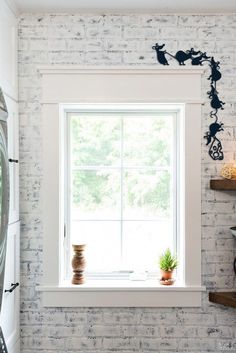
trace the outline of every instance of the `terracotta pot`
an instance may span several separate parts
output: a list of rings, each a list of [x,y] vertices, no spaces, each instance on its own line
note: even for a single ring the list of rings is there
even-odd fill
[[[173,273],[173,271],[168,271],[160,270],[161,275],[161,279],[164,280],[168,280],[172,279]]]

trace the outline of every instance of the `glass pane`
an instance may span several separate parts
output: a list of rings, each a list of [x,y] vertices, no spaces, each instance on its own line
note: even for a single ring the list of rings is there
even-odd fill
[[[73,172],[72,177],[72,219],[80,219],[84,220],[88,219],[93,220],[120,219],[120,171],[98,170],[97,171],[91,170],[88,171],[80,170]]]
[[[160,254],[168,247],[173,248],[172,225],[168,220],[161,220],[157,221],[148,221],[144,222],[142,221],[123,221],[123,255],[124,267],[128,269],[139,270],[145,270],[158,271],[158,259]]]
[[[140,117],[126,117],[123,122],[124,136],[124,165],[146,165],[159,167],[162,166],[167,166],[170,164],[170,160],[172,149],[173,137],[173,118],[168,116],[164,117],[152,117],[142,116]]]
[[[174,244],[174,187],[173,162],[175,158],[174,131],[174,116],[137,116],[126,114],[119,116],[88,115],[70,114],[71,179],[70,183],[71,207],[70,211],[71,243],[87,243],[86,257],[87,261],[87,271],[95,272],[102,271],[108,272],[121,269],[136,270],[158,270],[158,257],[168,246],[173,250]]]
[[[120,163],[120,134],[121,122],[120,118],[114,117],[100,117],[92,116],[88,117],[76,115],[71,117],[70,125],[71,129],[71,158],[72,166],[87,165],[115,165]]]
[[[126,170],[124,173],[124,199],[123,218],[127,220],[138,220],[170,218],[171,214],[172,201],[172,197],[170,185],[171,179],[169,171],[137,170]]]
[[[117,270],[120,263],[120,222],[106,221],[108,222],[96,221],[71,221],[71,244],[86,244],[85,259],[86,257],[86,271],[94,271],[92,272]]]

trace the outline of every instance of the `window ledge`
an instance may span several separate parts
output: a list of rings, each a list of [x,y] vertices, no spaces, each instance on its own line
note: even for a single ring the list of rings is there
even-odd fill
[[[37,290],[43,292],[43,305],[46,307],[197,307],[201,306],[201,292],[205,291],[206,287],[196,286],[187,286],[176,283],[174,286],[162,286],[156,281],[148,281],[108,280],[88,280],[85,284],[77,286],[70,284],[66,282],[59,286],[39,286]]]

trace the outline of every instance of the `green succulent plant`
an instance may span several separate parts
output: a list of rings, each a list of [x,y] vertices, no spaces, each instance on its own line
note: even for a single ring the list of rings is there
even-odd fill
[[[178,260],[177,260],[176,256],[172,255],[170,249],[168,248],[160,257],[159,259],[160,269],[164,271],[172,271],[177,268],[178,264]]]

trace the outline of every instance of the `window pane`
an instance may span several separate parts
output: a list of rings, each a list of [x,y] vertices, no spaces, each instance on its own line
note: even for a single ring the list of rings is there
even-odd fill
[[[163,218],[169,218],[171,214],[171,207],[172,203],[170,189],[170,171],[136,170],[126,171],[124,173],[124,210],[123,215],[124,219],[133,220],[141,220]]]
[[[98,170],[78,170],[73,172],[72,177],[72,219],[75,220],[81,219],[100,220],[113,219],[117,220],[120,219],[120,171]]]
[[[120,129],[121,123],[119,118],[114,117],[78,116],[80,115],[73,116],[72,114],[70,123],[71,129],[72,166],[87,165],[114,165],[120,162]]]
[[[70,130],[69,147],[70,156],[68,162],[70,167],[68,192],[70,196],[69,200],[70,210],[70,243],[83,243],[87,244],[86,256],[88,264],[86,269],[91,272],[121,270],[158,270],[158,256],[168,247],[174,250],[176,229],[173,222],[176,218],[174,206],[176,189],[174,165],[176,164],[175,157],[176,146],[174,136],[175,132],[174,115],[148,115],[138,116],[131,113],[113,115],[89,114],[69,113]]]
[[[122,245],[124,266],[128,269],[139,270],[147,270],[158,271],[158,259],[160,254],[168,247],[173,248],[172,225],[168,220],[160,220],[155,222],[151,221],[142,222],[144,221],[123,221],[123,241]]]
[[[152,117],[142,116],[140,117],[126,117],[123,122],[124,138],[124,165],[136,165],[163,166],[167,166],[170,164],[170,160],[172,148],[173,124],[173,118],[169,116],[163,117],[158,116]]]
[[[117,270],[120,262],[120,222],[106,221],[108,222],[98,221],[71,221],[71,244],[86,244],[86,250],[85,254],[86,260],[86,271],[91,271],[95,272],[100,271],[106,271]]]

